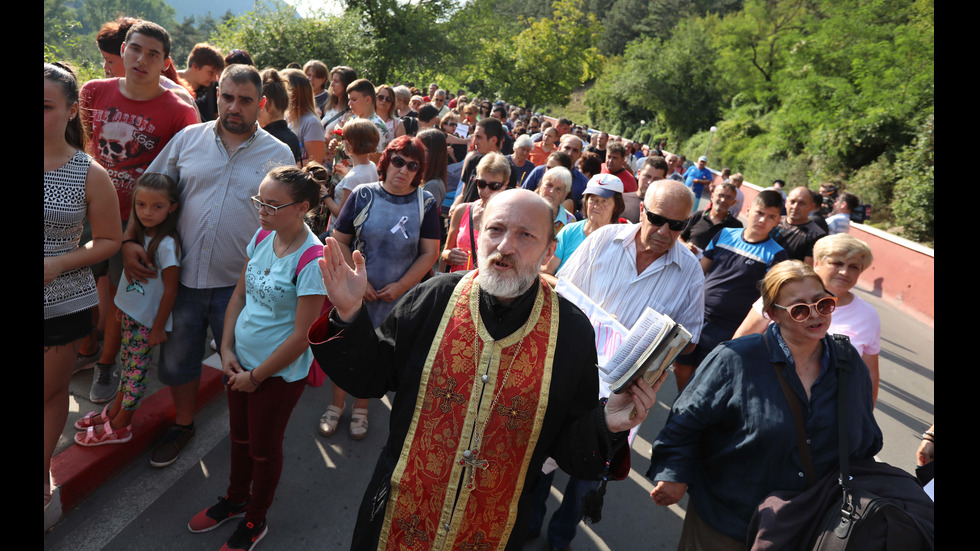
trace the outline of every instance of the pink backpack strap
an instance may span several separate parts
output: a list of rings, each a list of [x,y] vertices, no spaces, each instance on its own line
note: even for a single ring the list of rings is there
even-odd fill
[[[256,240],[256,247],[263,240],[271,233],[271,230],[260,229],[257,235]]]
[[[293,279],[293,283],[295,284],[298,278],[298,276],[303,269],[309,262],[314,261],[323,255],[324,245],[313,245],[303,252],[298,262],[296,272]]]

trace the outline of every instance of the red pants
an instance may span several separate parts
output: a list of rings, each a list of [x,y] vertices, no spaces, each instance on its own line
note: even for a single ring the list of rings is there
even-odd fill
[[[290,383],[279,377],[271,377],[264,381],[259,389],[251,393],[227,390],[228,398],[231,441],[231,457],[230,484],[227,492],[228,500],[233,503],[242,503],[249,498],[251,486],[251,499],[244,519],[257,525],[263,521],[272,502],[281,473],[283,463],[282,444],[287,423],[306,385],[306,378]]]

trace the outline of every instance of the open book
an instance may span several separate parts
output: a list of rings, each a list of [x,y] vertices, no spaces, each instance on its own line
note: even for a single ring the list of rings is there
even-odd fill
[[[631,329],[625,327],[572,284],[561,278],[555,289],[563,296],[581,308],[592,321],[596,337],[599,373],[601,385],[614,393],[621,393],[640,377],[644,377],[652,386],[691,340],[692,336],[685,328],[667,316],[648,307]]]

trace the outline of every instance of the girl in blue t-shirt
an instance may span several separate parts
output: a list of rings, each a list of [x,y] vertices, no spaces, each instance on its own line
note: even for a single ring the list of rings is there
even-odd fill
[[[157,271],[158,277],[148,279],[145,284],[134,280],[131,284],[118,286],[114,301],[120,312],[122,337],[120,355],[121,372],[119,385],[115,400],[100,413],[91,412],[75,423],[75,429],[82,431],[74,436],[76,443],[83,446],[128,443],[132,438],[131,420],[144,394],[146,376],[152,361],[153,348],[166,340],[172,325],[171,312],[176,296],[179,279],[180,240],[177,230],[179,192],[176,183],[165,174],[145,173],[135,183],[132,196],[132,209],[129,219],[136,222],[137,240],[143,244]]]
[[[244,516],[228,542],[228,548],[245,548],[266,534],[266,514],[273,500],[283,464],[282,443],[288,420],[306,385],[313,358],[307,337],[308,330],[320,314],[326,292],[317,261],[323,254],[322,243],[305,222],[305,216],[320,205],[322,185],[327,181],[327,170],[312,161],[302,169],[292,166],[275,168],[264,178],[251,202],[257,208],[261,227],[246,247],[247,261],[226,310],[222,343],[220,353],[223,373],[227,386],[231,442],[230,479],[226,495],[191,519],[188,526],[191,532],[205,532],[230,519]]]

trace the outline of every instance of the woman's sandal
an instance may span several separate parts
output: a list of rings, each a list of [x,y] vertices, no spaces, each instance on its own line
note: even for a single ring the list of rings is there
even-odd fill
[[[74,423],[74,428],[80,431],[84,431],[97,425],[103,425],[109,421],[108,414],[109,404],[102,411],[101,413],[94,412],[90,412]]]
[[[350,425],[350,435],[353,440],[360,440],[366,437],[368,426],[367,416],[368,410],[365,408],[353,408]]]
[[[319,432],[323,437],[328,437],[333,435],[338,427],[340,418],[344,409],[333,405],[329,405],[326,411],[320,419],[319,426]]]
[[[113,430],[110,422],[106,422],[103,426],[103,430],[100,434],[95,432],[95,427],[89,427],[85,433],[76,433],[74,437],[76,443],[82,446],[88,447],[109,444],[120,444],[128,442],[132,439],[132,426],[130,425],[122,429]]]

